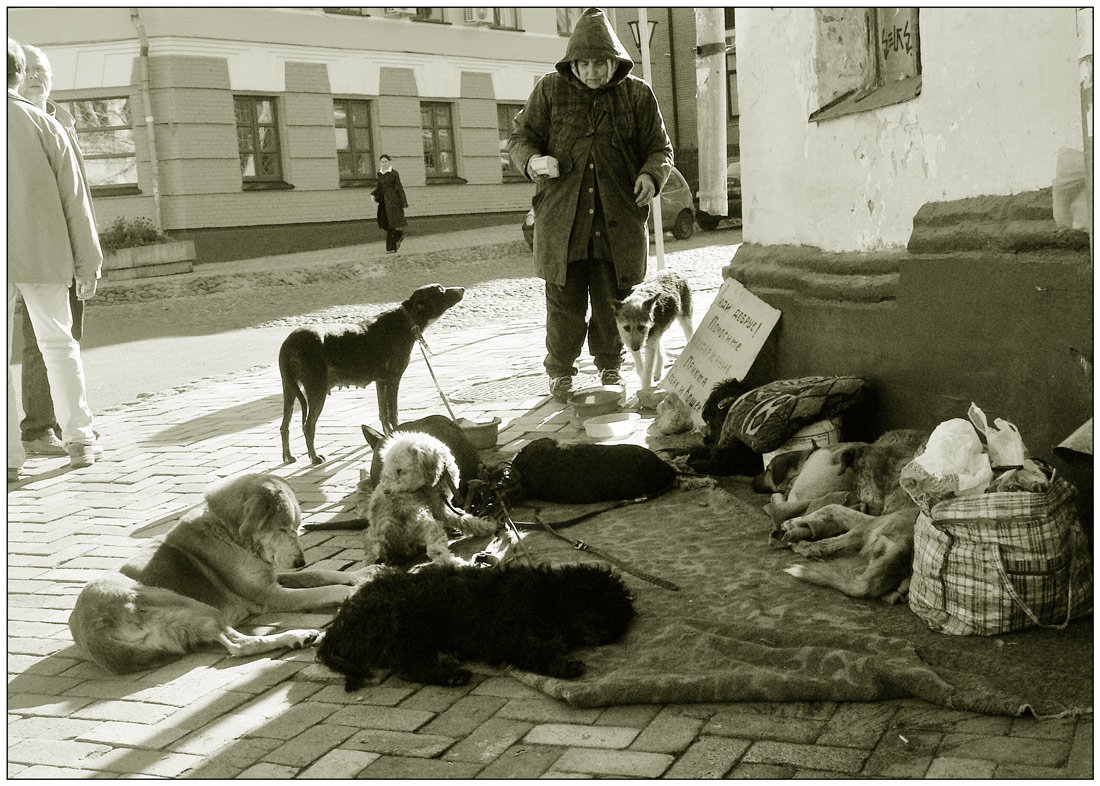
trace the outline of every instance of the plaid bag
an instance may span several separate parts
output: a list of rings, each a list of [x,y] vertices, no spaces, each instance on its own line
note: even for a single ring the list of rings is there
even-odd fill
[[[1042,493],[1018,492],[988,493],[941,502],[933,507],[930,516],[920,512],[914,529],[914,560],[909,599],[911,609],[934,630],[953,635],[995,635],[1036,625],[1060,629],[1072,619],[1092,612],[1091,550],[1075,509],[1073,486],[1060,478],[1052,476],[1050,490]]]

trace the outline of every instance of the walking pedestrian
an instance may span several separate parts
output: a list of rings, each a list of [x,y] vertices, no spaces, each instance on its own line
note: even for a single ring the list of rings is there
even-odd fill
[[[392,168],[390,157],[383,153],[379,158],[378,184],[372,194],[378,205],[377,219],[379,227],[386,231],[386,251],[394,254],[399,248],[404,236],[402,229],[408,224],[403,210],[409,206],[398,172]]]
[[[60,438],[62,430],[57,422],[45,364],[38,345],[29,309],[23,308],[23,332],[21,389],[24,417],[20,424],[21,437],[25,451],[29,454],[48,455],[67,455],[67,451]],[[75,151],[85,185],[87,180],[73,116],[65,109],[48,99],[52,89],[52,69],[43,50],[31,45],[22,45],[26,61],[26,72],[19,94],[59,122],[64,128]],[[83,334],[84,302],[76,296],[75,281],[69,288],[69,305],[72,316],[72,335],[79,342]]]
[[[71,467],[91,466],[101,453],[92,426],[92,415],[87,403],[83,368],[78,344],[72,333],[72,318],[67,291],[75,279],[77,297],[84,300],[94,296],[103,260],[88,193],[76,153],[62,125],[17,93],[26,72],[26,58],[19,44],[8,38],[7,142],[8,272],[7,345],[8,369],[8,481],[18,480],[25,460],[11,369],[12,333],[17,296],[21,295],[30,316],[46,368]]]
[[[649,204],[664,186],[673,165],[673,151],[656,98],[648,84],[630,73],[634,65],[602,10],[593,8],[582,13],[569,39],[564,58],[556,64],[555,71],[541,78],[514,121],[508,150],[514,166],[537,184],[532,203],[535,214],[534,250],[536,274],[545,281],[547,354],[544,362],[551,394],[559,401],[568,401],[585,335],[603,385],[623,386],[620,370],[623,349],[610,300],[621,299],[646,276]],[[590,301],[592,318],[586,320]]]

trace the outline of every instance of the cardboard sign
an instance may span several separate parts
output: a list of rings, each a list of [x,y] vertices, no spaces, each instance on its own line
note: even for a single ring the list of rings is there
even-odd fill
[[[704,319],[663,381],[661,387],[677,394],[690,408],[697,424],[703,425],[702,408],[714,385],[729,378],[744,379],[779,318],[780,312],[751,293],[738,281],[726,278]]]

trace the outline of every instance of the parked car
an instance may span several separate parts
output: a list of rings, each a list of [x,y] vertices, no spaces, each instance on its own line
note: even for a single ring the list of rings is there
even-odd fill
[[[727,214],[723,216],[715,216],[701,210],[697,211],[696,218],[701,228],[707,231],[716,230],[721,220],[735,220],[739,222],[742,218],[741,171],[740,159],[727,159],[726,177],[727,181],[727,195],[728,205]]]
[[[693,233],[696,215],[694,208],[691,189],[681,173],[674,166],[660,196],[663,225],[666,231],[671,231],[676,239],[684,240],[690,238]],[[532,208],[528,212],[522,225],[523,235],[528,245],[533,248],[534,222],[534,212]],[[651,219],[649,231],[653,232],[653,223]]]

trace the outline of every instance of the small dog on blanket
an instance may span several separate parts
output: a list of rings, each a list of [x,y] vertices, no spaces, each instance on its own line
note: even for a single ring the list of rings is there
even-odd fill
[[[421,432],[396,432],[381,446],[382,471],[368,503],[369,528],[364,532],[364,559],[367,565],[381,561],[389,564],[405,562],[416,558],[423,548],[433,563],[462,564],[461,560],[452,554],[448,546],[447,526],[468,535],[477,536],[492,535],[497,529],[496,523],[467,514],[455,506],[452,500],[459,482],[459,472],[453,455],[441,440]]]
[[[627,299],[612,301],[617,327],[623,342],[630,351],[641,380],[642,390],[649,390],[662,376],[665,362],[661,339],[674,320],[679,323],[687,340],[692,337],[692,305],[690,288],[685,278],[674,271],[665,270],[635,286]],[[641,354],[643,344],[645,348],[644,361]]]
[[[413,574],[389,568],[364,584],[342,605],[316,653],[318,661],[346,676],[345,689],[352,692],[362,686],[374,668],[392,669],[404,680],[447,686],[467,684],[472,673],[460,666],[459,659],[484,661],[492,665],[508,665],[559,678],[573,678],[583,673],[583,662],[566,657],[573,648],[616,642],[623,636],[634,614],[630,593],[620,580],[604,567],[588,564],[559,567],[515,565],[480,568],[431,565]]]
[[[313,464],[323,463],[324,457],[316,453],[314,445],[316,425],[329,393],[338,386],[364,387],[375,382],[379,417],[385,434],[390,434],[398,424],[398,391],[401,378],[410,361],[413,346],[427,327],[463,298],[464,288],[433,284],[420,287],[398,306],[360,324],[329,328],[303,327],[292,331],[284,341],[279,352],[279,363],[283,392],[283,417],[280,427],[284,463],[296,460],[289,450],[289,428],[295,401],[302,407],[303,432],[309,456]]]
[[[173,529],[147,552],[122,566],[118,573],[94,580],[81,591],[68,622],[75,643],[91,660],[112,673],[120,674],[148,669],[211,642],[220,642],[234,657],[310,645],[322,635],[318,630],[292,630],[264,636],[243,635],[232,627],[252,615],[276,611],[303,611],[338,605],[347,598],[360,575],[325,570],[280,572],[305,565],[297,534],[302,512],[289,486],[277,476],[247,473],[211,485],[200,508],[184,515]]]

